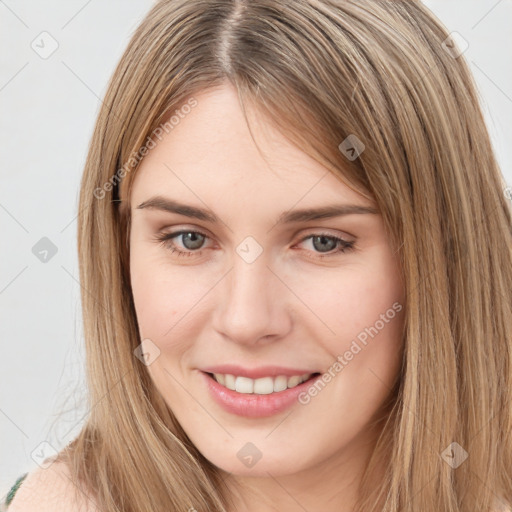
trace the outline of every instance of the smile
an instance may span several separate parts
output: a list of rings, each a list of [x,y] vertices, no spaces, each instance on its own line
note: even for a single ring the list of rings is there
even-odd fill
[[[208,395],[221,407],[229,413],[239,416],[255,418],[263,418],[278,414],[293,406],[298,404],[298,396],[316,381],[322,375],[318,373],[297,373],[287,370],[290,375],[282,375],[282,370],[275,368],[269,371],[269,368],[250,371],[241,369],[235,372],[235,368],[226,366],[222,369],[225,373],[220,373],[220,368],[216,371],[200,371]],[[252,377],[235,373],[242,373],[253,373]],[[234,373],[228,373],[229,369]]]
[[[230,374],[224,374],[216,373],[212,376],[219,384],[230,390],[245,394],[253,394],[264,395],[282,391],[295,387],[309,379],[314,374],[309,374],[297,375],[288,377],[283,375],[276,376],[274,377],[270,376],[254,379],[242,376],[237,376]]]

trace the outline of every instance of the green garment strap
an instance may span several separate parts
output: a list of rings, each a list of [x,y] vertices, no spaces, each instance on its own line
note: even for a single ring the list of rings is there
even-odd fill
[[[21,484],[28,474],[29,473],[25,473],[25,474],[19,477],[11,488],[7,494],[5,501],[5,506],[7,507],[12,501],[15,495]],[[7,510],[2,507],[1,511],[2,510]]]

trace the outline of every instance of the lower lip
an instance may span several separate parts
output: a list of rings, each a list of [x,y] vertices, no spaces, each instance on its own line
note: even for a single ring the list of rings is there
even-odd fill
[[[298,402],[298,395],[312,385],[321,375],[315,375],[297,386],[281,391],[263,395],[238,393],[223,386],[207,373],[201,372],[205,380],[208,390],[214,401],[220,405],[225,410],[230,413],[245,417],[259,418],[272,416],[284,411],[292,406],[293,404]]]

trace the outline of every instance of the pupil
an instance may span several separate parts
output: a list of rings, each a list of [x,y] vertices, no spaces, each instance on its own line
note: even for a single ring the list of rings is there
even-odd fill
[[[195,233],[190,232],[188,233],[187,233],[183,240],[184,242],[185,247],[190,250],[199,248],[201,246],[202,242],[201,237],[202,239],[202,235]],[[192,240],[192,246],[189,246],[188,242]]]
[[[317,250],[318,248],[315,243],[317,241],[321,241],[321,243],[323,243],[327,240],[329,246],[329,242],[332,247],[328,248],[325,252],[328,252],[333,249],[336,245],[336,241],[326,236],[318,236],[313,238],[313,244]],[[322,252],[321,249],[320,252]]]

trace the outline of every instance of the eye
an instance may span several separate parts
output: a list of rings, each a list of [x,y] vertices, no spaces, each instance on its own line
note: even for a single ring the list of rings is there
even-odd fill
[[[205,240],[210,238],[205,234],[199,231],[187,230],[183,230],[173,233],[161,233],[156,236],[157,241],[172,253],[177,253],[178,256],[183,256],[188,257],[201,254],[201,248],[203,247]],[[340,253],[345,253],[354,250],[355,246],[355,242],[345,240],[339,237],[323,233],[317,233],[303,237],[299,244],[311,239],[314,252],[318,251],[317,258],[322,258],[334,256]],[[181,243],[185,249],[178,248],[174,240],[179,238],[181,236]]]
[[[334,256],[340,253],[344,253],[352,251],[355,249],[355,242],[342,239],[342,238],[327,234],[315,233],[302,238],[301,243],[311,239],[311,244],[315,250],[319,250],[321,253],[325,252],[326,254],[318,254],[317,258],[324,258]]]
[[[203,244],[205,239],[209,238],[208,236],[201,232],[189,230],[184,230],[174,233],[159,233],[156,238],[163,246],[171,251],[171,253],[177,253],[178,256],[189,256],[198,255],[202,252],[199,250]],[[177,248],[174,239],[180,237],[181,237],[182,243],[188,251]]]

